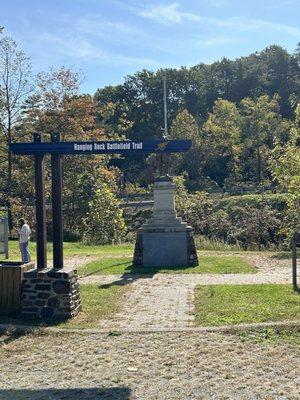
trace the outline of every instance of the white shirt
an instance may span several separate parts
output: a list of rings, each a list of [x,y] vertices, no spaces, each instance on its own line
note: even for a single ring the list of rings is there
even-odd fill
[[[28,242],[30,238],[31,230],[28,224],[24,224],[20,230],[19,231],[19,241],[20,243],[24,243]]]

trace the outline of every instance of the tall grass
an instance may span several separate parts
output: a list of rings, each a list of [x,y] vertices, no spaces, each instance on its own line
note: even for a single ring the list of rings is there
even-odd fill
[[[202,235],[199,235],[195,236],[195,243],[197,250],[219,251],[242,251],[244,250],[240,244],[239,243],[233,244],[229,244],[219,239],[213,239]]]

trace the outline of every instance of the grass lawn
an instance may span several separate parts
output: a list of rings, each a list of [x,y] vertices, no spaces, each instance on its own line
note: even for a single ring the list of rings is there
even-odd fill
[[[300,294],[293,291],[290,285],[223,285],[197,286],[195,294],[195,320],[197,325],[202,326],[215,326],[248,323],[254,323],[289,320],[300,320]]]
[[[162,268],[154,267],[145,269],[141,268],[133,267],[132,262],[132,257],[115,257],[98,260],[93,261],[78,269],[78,272],[81,277],[84,276],[96,274],[122,274],[126,273],[133,274],[142,274],[165,273],[212,273],[216,274],[239,273],[254,273],[255,269],[245,260],[240,256],[218,256],[204,255],[200,253],[199,257],[200,265],[196,267],[178,267]]]
[[[147,268],[147,270],[132,267],[133,247],[131,244],[96,246],[90,246],[77,242],[64,242],[64,255],[66,258],[79,256],[94,256],[100,259],[89,263],[84,266],[79,268],[79,275],[84,276],[94,274],[122,274],[126,273],[139,274],[151,274],[159,272],[164,273],[213,273],[217,274],[238,273],[254,273],[257,271],[243,257],[243,252],[227,252],[221,251],[217,252],[207,251],[199,252],[200,265],[196,267],[184,268]],[[17,241],[10,241],[9,245],[10,251],[10,260],[20,260],[20,253]],[[30,250],[33,261],[35,258],[35,242],[30,242]],[[48,258],[51,263],[52,255],[51,249],[52,243],[48,243]]]
[[[108,285],[104,287],[101,287],[97,284],[82,284],[80,287],[82,306],[82,312],[75,318],[59,325],[60,327],[67,328],[91,328],[99,326],[99,320],[109,318],[119,311],[126,291],[129,290],[129,286],[123,285]]]
[[[102,256],[109,257],[113,256],[116,257],[124,255],[130,256],[133,251],[133,245],[131,244],[114,245],[94,246],[83,244],[79,242],[64,242],[64,254],[66,257],[79,256]],[[20,260],[20,254],[18,242],[17,240],[10,240],[9,243],[9,260]],[[30,242],[29,246],[31,255],[34,261],[36,257],[36,246],[35,242]],[[50,241],[48,244],[48,252],[47,252],[49,260],[53,259],[52,258],[52,244]]]
[[[57,326],[63,328],[94,328],[99,327],[100,320],[109,318],[119,311],[125,294],[129,287],[128,285],[108,285],[105,287],[101,287],[97,284],[81,284],[80,289],[82,305],[82,311],[78,316],[65,322],[50,322],[52,323],[26,320],[19,318],[15,318],[0,316],[0,323],[9,324],[22,324],[34,326]]]
[[[238,331],[235,335],[243,342],[266,343],[274,344],[279,343],[288,343],[295,346],[296,345],[299,349],[300,343],[300,328],[289,328],[287,329],[269,328],[258,330],[250,330]]]

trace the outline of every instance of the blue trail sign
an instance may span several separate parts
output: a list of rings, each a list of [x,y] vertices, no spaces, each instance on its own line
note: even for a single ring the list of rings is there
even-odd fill
[[[187,151],[191,148],[192,142],[191,140],[168,140],[160,139],[162,140],[140,141],[112,141],[76,142],[43,142],[21,143],[14,143],[10,145],[10,150],[12,153],[19,154],[34,155],[51,153],[60,154],[69,154],[73,155],[80,154],[126,154],[149,153],[183,152]]]

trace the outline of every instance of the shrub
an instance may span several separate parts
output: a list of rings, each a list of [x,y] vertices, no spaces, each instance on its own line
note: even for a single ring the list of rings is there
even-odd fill
[[[219,208],[226,210],[230,215],[232,207],[239,206],[244,207],[249,206],[255,208],[259,208],[263,205],[267,205],[272,208],[280,212],[287,210],[288,205],[291,195],[279,193],[280,194],[257,194],[238,196],[232,196],[221,199],[219,203]]]
[[[83,222],[85,231],[84,229],[83,241],[90,244],[106,244],[113,243],[122,239],[124,233],[125,227],[122,211],[120,210],[118,201],[115,195],[111,192],[106,184],[102,184],[101,188],[96,190],[93,198],[89,203],[89,210]]]
[[[228,233],[228,243],[234,243],[238,242],[242,244],[243,248],[266,248],[271,245],[278,245],[281,239],[279,233],[281,222],[279,218],[278,212],[265,205],[259,208],[248,206],[237,206],[232,210],[233,214],[231,226]]]
[[[234,246],[246,248],[265,248],[279,246],[284,240],[286,235],[283,230],[285,215],[291,195],[281,194],[254,195],[234,196],[219,200],[204,192],[197,192],[191,195],[184,189],[183,180],[179,178],[176,202],[178,214],[190,225],[192,226],[196,235],[203,235],[216,243],[226,243]]]

